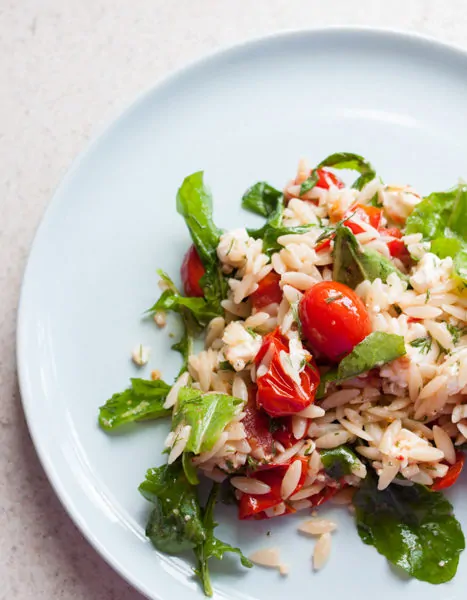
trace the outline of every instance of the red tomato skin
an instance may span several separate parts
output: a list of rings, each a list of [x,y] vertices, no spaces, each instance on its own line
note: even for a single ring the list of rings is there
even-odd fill
[[[361,299],[347,286],[338,282],[326,281],[314,285],[306,292],[299,305],[299,313],[304,337],[313,348],[333,361],[338,361],[352,351],[355,346],[371,333],[372,329],[369,315]]]
[[[200,284],[200,279],[205,275],[205,268],[194,245],[192,245],[188,250],[184,257],[181,268],[181,277],[183,286],[186,296],[195,297],[203,297],[204,294]]]
[[[382,209],[368,205],[357,204],[348,211],[349,215],[355,216],[360,220],[371,225],[374,229],[379,229],[382,219]],[[350,228],[353,233],[356,234],[363,232],[364,230],[361,226],[353,222],[351,218],[343,222],[345,223],[343,224]]]
[[[251,395],[244,409],[245,415],[242,421],[246,434],[246,438],[252,449],[262,448],[266,455],[272,454],[274,447],[274,438],[270,430],[270,422],[269,418],[265,412],[259,409],[256,405],[256,389]]]
[[[380,232],[381,234],[390,236],[397,239],[387,242],[388,249],[392,257],[398,258],[402,260],[409,258],[409,252],[403,241],[400,238],[402,237],[402,233],[400,229],[396,227],[391,227],[389,228],[380,228]]]
[[[315,252],[319,252],[330,248],[331,246],[331,236],[329,237],[320,243],[315,247]]]
[[[283,293],[279,284],[281,279],[279,275],[273,271],[272,271],[258,283],[258,289],[250,295],[250,297],[253,307],[258,310],[272,303],[279,303],[282,301]]]
[[[282,502],[281,493],[281,487],[283,478],[290,464],[299,459],[302,463],[302,470],[300,479],[294,491],[295,494],[302,488],[307,477],[308,461],[307,457],[298,457],[283,465],[282,464],[266,470],[255,472],[254,478],[270,486],[271,490],[268,494],[257,495],[249,494],[243,494],[239,503],[239,519],[243,520],[248,518],[261,519],[268,518],[264,511],[277,505]],[[293,508],[285,513],[295,512]]]
[[[274,431],[273,436],[274,440],[282,444],[286,449],[289,448],[299,440],[293,435],[292,421],[292,417],[283,417],[280,423],[278,428]],[[305,434],[303,437],[307,436],[305,430]]]
[[[277,328],[275,331],[265,336],[263,343],[255,359],[257,369],[266,354],[270,349],[272,355],[267,373],[257,378],[257,394],[256,399],[258,407],[262,408],[266,413],[273,417],[279,417],[292,415],[304,409],[314,401],[315,395],[320,379],[319,372],[312,357],[300,375],[301,383],[300,387],[284,370],[279,357],[281,351],[288,353],[288,346]]]
[[[325,189],[330,189],[331,184],[341,189],[344,185],[343,181],[330,171],[324,168],[320,168],[316,170],[318,177],[318,181],[316,186]]]
[[[434,491],[439,491],[451,487],[457,480],[459,476],[463,469],[465,462],[466,458],[463,452],[458,451],[456,454],[456,462],[450,466],[445,476],[436,480],[435,483],[430,487]]]

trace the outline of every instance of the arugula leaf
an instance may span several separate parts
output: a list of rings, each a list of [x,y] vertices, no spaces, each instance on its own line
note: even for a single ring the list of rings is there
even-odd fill
[[[263,239],[263,252],[269,256],[276,252],[280,251],[283,247],[277,242],[278,238],[284,235],[298,234],[302,234],[306,233],[317,226],[315,225],[305,225],[290,227],[279,225],[275,225],[271,223],[268,223],[260,229],[254,230],[248,229],[248,234],[255,239]]]
[[[319,177],[316,169],[313,169],[310,175],[301,185],[299,195],[302,196],[307,192],[311,190],[315,187],[319,180]]]
[[[390,362],[406,354],[404,338],[398,335],[381,332],[373,332],[361,342],[355,346],[351,353],[342,359],[336,369],[333,369],[322,376],[316,397],[321,399],[325,394],[326,384],[330,382],[340,382],[344,380],[349,379]]]
[[[360,466],[361,462],[351,448],[345,445],[342,445],[335,448],[326,450],[320,450],[321,461],[322,461],[326,474],[335,480],[339,480],[346,475],[351,475],[355,467]]]
[[[341,380],[351,378],[392,361],[406,354],[405,344],[403,336],[376,331],[367,336],[363,341],[356,345],[351,353],[341,360],[338,367],[338,375]]]
[[[434,492],[418,484],[408,487],[393,484],[381,492],[377,490],[376,478],[369,474],[355,494],[353,502],[356,509],[356,520],[358,532],[363,542],[374,547],[391,562],[419,580],[435,584],[443,583],[452,579],[456,573],[460,553],[465,549],[465,540],[459,523],[452,514],[452,505],[438,492]]]
[[[140,493],[148,500],[154,504],[146,529],[146,534],[157,549],[170,554],[177,554],[186,550],[195,548],[206,540],[206,532],[202,522],[201,511],[195,488],[187,480],[180,461],[176,461],[175,463],[148,470],[145,481],[139,486]]]
[[[275,211],[279,202],[283,202],[283,197],[282,193],[265,182],[258,182],[246,191],[242,198],[242,207],[245,209],[265,217],[269,218]]]
[[[278,251],[283,247],[276,240],[283,235],[294,234],[302,234],[307,232],[316,225],[307,225],[292,227],[287,227],[282,225],[284,206],[283,197],[276,189],[277,194],[271,194],[268,198],[268,220],[261,228],[255,229],[248,229],[248,234],[255,239],[261,239],[263,242],[263,252],[269,256]]]
[[[98,420],[101,428],[108,431],[113,430],[125,424],[137,421],[155,419],[168,416],[172,410],[163,408],[164,400],[172,387],[160,379],[155,381],[133,378],[131,381],[131,387],[121,393],[114,394],[104,405],[99,408],[99,415]]]
[[[196,455],[211,449],[226,426],[244,405],[244,401],[229,395],[216,393],[209,393],[203,394],[198,390],[184,386],[179,393],[177,406],[172,419],[172,430],[176,429],[180,424],[191,426],[191,432],[185,448],[186,452],[191,452]]]
[[[214,536],[214,530],[218,525],[214,520],[214,510],[219,491],[219,484],[213,484],[203,516],[203,523],[206,533],[206,540],[195,549],[195,553],[198,559],[198,567],[195,572],[202,582],[204,590],[206,596],[212,596],[213,594],[208,567],[208,561],[211,557],[221,561],[226,553],[233,553],[238,555],[243,566],[250,569],[254,564],[242,554],[240,549],[222,541]]]
[[[212,218],[212,196],[210,191],[205,185],[203,179],[204,172],[200,171],[186,177],[178,191],[177,196],[177,210],[184,218],[189,229],[190,233],[199,255],[204,265],[207,266],[217,262],[217,256],[216,252],[221,231],[214,225]]]
[[[219,315],[217,308],[204,298],[200,297],[186,297],[171,289],[164,290],[158,300],[147,312],[152,313],[159,311],[172,311],[184,315],[189,311],[196,322],[201,327],[205,327],[211,319]]]
[[[454,262],[454,271],[465,284],[467,280],[467,186],[463,184],[446,192],[437,192],[431,194],[420,202],[408,218],[406,224],[406,234],[417,233],[422,233],[424,239],[431,241],[431,251],[441,258],[452,257]]]
[[[453,209],[454,203],[459,190],[457,188],[444,192],[436,192],[431,194],[422,200],[415,208],[406,221],[406,234],[422,233],[424,239],[431,240],[444,236],[444,232]]]
[[[336,153],[329,156],[327,158],[320,162],[317,168],[328,167],[336,169],[345,169],[354,170],[360,173],[360,177],[353,183],[352,187],[356,189],[361,190],[365,185],[376,177],[376,172],[370,163],[362,157],[356,154],[343,152],[344,153]]]
[[[206,271],[200,282],[207,303],[215,316],[223,315],[223,310],[220,303],[222,299],[226,297],[228,285],[219,265],[217,257],[217,248],[221,232],[215,225],[212,218],[212,196],[210,191],[205,185],[203,179],[203,172],[197,172],[185,178],[177,194],[177,211],[183,216],[191,234],[192,239]]]
[[[368,280],[373,281],[379,277],[385,283],[390,273],[395,273],[403,280],[408,281],[407,276],[397,269],[392,262],[384,257],[378,252],[371,249],[362,249],[358,243],[357,239],[349,228],[342,226],[337,227],[334,242],[333,256],[334,260],[333,273],[333,280],[343,283],[354,289],[364,280]]]

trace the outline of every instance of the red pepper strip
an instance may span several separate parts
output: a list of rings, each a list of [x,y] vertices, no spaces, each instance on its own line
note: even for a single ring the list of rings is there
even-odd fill
[[[459,476],[463,469],[465,462],[466,458],[463,452],[458,451],[456,454],[456,462],[450,466],[445,476],[437,479],[431,487],[431,489],[435,491],[439,491],[450,487],[456,482]]]

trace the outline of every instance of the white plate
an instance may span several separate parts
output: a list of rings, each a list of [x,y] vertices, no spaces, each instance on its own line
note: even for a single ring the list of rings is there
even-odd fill
[[[24,280],[18,327],[18,360],[23,401],[31,433],[45,470],[67,510],[93,545],[120,573],[147,596],[163,600],[202,597],[198,583],[191,578],[189,561],[158,554],[144,538],[144,524],[149,506],[136,490],[147,468],[162,463],[161,449],[166,423],[143,424],[127,435],[105,435],[96,426],[97,409],[112,393],[124,389],[131,375],[149,376],[150,368],[159,368],[169,382],[178,367],[178,356],[170,352],[171,338],[140,316],[158,295],[156,268],[160,267],[175,276],[190,238],[175,208],[175,193],[184,176],[203,168],[215,198],[215,217],[219,226],[232,227],[252,223],[252,217],[240,211],[240,197],[247,186],[262,178],[279,187],[293,174],[299,157],[306,156],[314,163],[334,151],[352,151],[370,158],[385,181],[411,183],[423,192],[447,188],[467,173],[467,56],[463,52],[420,37],[382,31],[331,29],[278,35],[220,52],[179,72],[144,95],[103,134],[77,162],[57,192],[36,237]],[[235,599],[301,597],[305,588],[316,597],[350,597],[391,599],[402,594],[429,599],[463,597],[467,586],[467,552],[462,555],[457,579],[441,588],[399,578],[373,548],[362,545],[347,510],[331,510],[339,523],[329,564],[319,575],[311,572],[312,541],[296,534],[297,516],[260,523],[237,523],[234,509],[220,509],[219,536],[242,547],[246,553],[260,547],[279,546],[292,571],[288,578],[257,568],[248,572],[229,559],[211,566],[217,597]],[[150,365],[140,373],[129,363],[130,350],[140,341],[154,348]],[[458,515],[467,529],[465,491],[457,487],[452,494]]]

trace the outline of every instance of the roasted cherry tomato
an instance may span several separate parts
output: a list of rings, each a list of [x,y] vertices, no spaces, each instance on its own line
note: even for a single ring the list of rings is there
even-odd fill
[[[282,352],[289,353],[286,341],[281,335],[278,329],[266,336],[256,357],[255,362],[257,369],[257,405],[265,410],[269,415],[274,417],[292,415],[304,409],[314,401],[316,390],[319,384],[320,378],[318,370],[312,358],[308,362],[300,374],[300,384],[293,380],[283,367],[280,354]],[[260,373],[260,366],[266,366],[267,370],[265,374]],[[263,358],[268,364],[262,365]]]
[[[181,266],[181,277],[185,294],[188,296],[194,296],[201,297],[204,295],[200,283],[200,279],[205,275],[205,268],[194,245],[192,245],[186,253]]]
[[[280,275],[273,271],[271,271],[268,275],[261,280],[258,285],[258,289],[250,295],[250,297],[253,307],[258,310],[272,303],[280,303],[282,299],[283,294],[279,284],[280,282]]]
[[[402,237],[402,233],[400,229],[396,227],[389,228],[380,228],[379,232],[383,235],[387,235],[397,239],[386,242],[391,256],[403,260],[409,257],[409,252],[405,244],[400,238]]]
[[[271,454],[274,449],[274,439],[270,429],[270,420],[267,414],[256,406],[256,392],[250,397],[248,402],[244,409],[245,415],[242,421],[246,434],[246,438],[252,449],[255,450],[259,448],[263,449],[266,455]]]
[[[334,487],[329,487],[331,486],[326,487],[320,492],[309,498],[313,508],[314,507],[319,507],[333,497],[342,489],[347,486],[345,484]]]
[[[341,283],[332,281],[323,281],[313,286],[306,292],[299,305],[299,313],[304,337],[312,347],[333,361],[337,361],[351,352],[355,346],[371,333],[372,329],[369,315],[362,301],[351,288]]]
[[[285,464],[278,465],[262,471],[255,472],[254,478],[270,486],[271,491],[266,494],[258,495],[244,493],[241,498],[239,504],[239,519],[246,519],[250,518],[259,519],[264,519],[269,517],[263,512],[282,503],[281,490],[282,480],[290,465],[297,460],[302,461],[302,469],[300,479],[293,493],[297,493],[303,486],[307,476],[308,460],[306,457],[299,457],[293,459]],[[283,514],[288,514],[296,511],[286,504],[286,512]]]
[[[456,462],[450,466],[445,476],[436,480],[434,484],[430,488],[435,491],[439,491],[450,487],[456,482],[459,476],[463,469],[466,458],[464,452],[456,452]]]
[[[382,218],[382,209],[368,205],[356,204],[348,212],[350,218],[343,223],[350,228],[353,233],[356,234],[363,232],[363,228],[352,220],[352,215],[356,217],[361,221],[367,223],[377,230],[380,226]]]
[[[282,417],[284,418],[274,420],[273,435],[274,440],[282,444],[286,449],[289,448],[297,442],[299,438],[295,438],[294,433],[293,435],[292,417]],[[307,436],[305,431],[305,433],[303,437]]]

